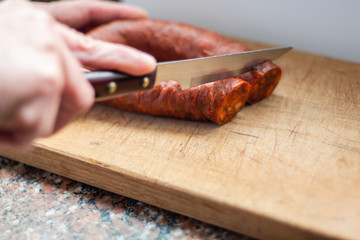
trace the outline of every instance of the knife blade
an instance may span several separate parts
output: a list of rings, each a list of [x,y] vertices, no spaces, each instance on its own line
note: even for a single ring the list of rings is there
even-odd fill
[[[289,51],[293,47],[281,47],[279,48],[273,48],[258,50],[208,57],[189,59],[176,61],[162,62],[158,63],[154,71],[145,75],[139,76],[133,76],[114,71],[92,71],[83,73],[95,90],[96,101],[100,101],[135,92],[148,90],[160,83],[167,80],[176,80],[184,90],[195,86],[229,77],[234,77],[248,71],[253,67],[265,61],[272,61]]]

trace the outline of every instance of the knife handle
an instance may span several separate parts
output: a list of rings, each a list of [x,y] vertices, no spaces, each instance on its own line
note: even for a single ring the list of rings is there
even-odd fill
[[[156,73],[156,69],[148,74],[140,76],[134,76],[125,74],[120,72],[112,71],[92,71],[84,73],[85,77],[93,87],[95,91],[95,100],[98,101],[114,98],[118,96],[127,94],[139,91],[144,91],[153,88],[155,83]]]

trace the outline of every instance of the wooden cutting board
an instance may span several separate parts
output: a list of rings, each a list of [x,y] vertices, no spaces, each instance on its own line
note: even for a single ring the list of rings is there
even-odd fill
[[[99,104],[53,137],[36,141],[31,152],[23,153],[1,149],[0,154],[36,167],[40,168],[101,188],[232,230],[256,237],[282,239],[335,238],[360,239],[360,65],[295,51],[291,51],[275,62],[283,68],[283,77],[273,94],[266,99],[254,105],[245,107],[231,123],[221,126],[206,122],[198,122],[148,116],[116,110]],[[255,49],[262,46],[247,43]]]

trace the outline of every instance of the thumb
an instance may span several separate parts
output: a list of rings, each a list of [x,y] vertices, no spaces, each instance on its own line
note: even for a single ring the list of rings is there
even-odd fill
[[[133,75],[142,75],[150,72],[155,68],[156,60],[150,55],[128,46],[101,41],[93,39],[62,24],[58,24],[58,31],[63,38],[68,47],[79,61],[86,66],[98,69],[103,69],[116,70]]]

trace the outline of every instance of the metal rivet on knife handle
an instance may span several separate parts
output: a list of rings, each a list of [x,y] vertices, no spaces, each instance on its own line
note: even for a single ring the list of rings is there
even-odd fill
[[[143,79],[142,86],[143,88],[147,88],[148,87],[150,83],[150,79],[148,77],[144,77]]]
[[[112,94],[116,92],[117,88],[117,84],[116,83],[112,81],[113,82],[108,83],[107,88],[108,93]]]

